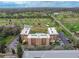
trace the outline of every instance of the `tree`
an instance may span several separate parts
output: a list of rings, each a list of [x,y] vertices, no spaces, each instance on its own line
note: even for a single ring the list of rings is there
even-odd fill
[[[0,32],[2,32],[3,28],[3,26],[0,26]]]
[[[15,51],[12,47],[12,53],[15,54]]]
[[[19,43],[22,43],[22,40],[20,34],[19,37]]]
[[[23,52],[22,48],[20,44],[18,44],[17,47],[17,54],[19,58],[22,58]]]
[[[4,35],[16,35],[20,33],[20,27],[18,26],[14,26],[12,27],[4,27],[2,32],[6,34]]]
[[[3,42],[0,44],[0,52],[2,53],[6,53],[6,45],[5,44],[7,43]]]
[[[78,39],[76,46],[79,50],[79,41]]]
[[[68,45],[64,45],[64,49],[69,50],[74,50],[74,46],[73,48],[72,44],[66,44]]]

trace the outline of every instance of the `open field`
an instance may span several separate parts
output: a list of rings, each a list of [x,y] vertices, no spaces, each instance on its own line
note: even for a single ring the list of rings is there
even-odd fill
[[[16,24],[20,26],[21,26],[25,25],[23,24],[31,26],[32,29],[31,32],[46,32],[48,27],[52,27],[52,25],[53,27],[52,22],[50,18],[26,18],[22,19],[0,19],[0,25],[6,25],[10,24],[10,25],[12,24]]]
[[[47,33],[48,26],[49,27],[56,27],[56,30],[59,32],[63,31],[62,30],[61,26],[60,26],[56,24],[55,23],[55,22],[50,19],[52,18],[45,18],[41,17],[43,18],[37,17],[33,17],[35,18],[31,17],[27,18],[28,17],[24,18],[18,18],[20,19],[16,18],[0,18],[0,25],[11,25],[15,24],[22,27],[22,29],[24,25],[29,25],[31,28],[31,33],[37,33],[35,32],[39,33],[37,32]],[[60,20],[62,24],[64,24],[70,31],[74,31],[72,30],[76,31],[74,30],[78,31],[79,29],[79,25],[78,27],[79,23],[78,25],[79,22],[78,17],[77,15],[73,17],[72,18],[72,14],[71,16],[69,12],[64,12],[66,13],[62,12],[56,16],[57,20]],[[72,22],[72,20],[73,20],[73,21]],[[75,29],[75,28],[76,28],[77,29]],[[66,34],[66,33],[65,32],[65,34]],[[7,40],[8,42],[8,39]]]
[[[70,12],[63,12],[59,13],[56,17],[60,22],[61,20],[61,23],[67,27],[70,31],[74,32],[79,31],[79,13],[72,12],[68,13]]]
[[[48,27],[52,27],[53,25],[52,24],[52,20],[49,18],[30,18],[16,19],[9,19],[5,18],[7,19],[3,18],[0,18],[0,27],[2,25],[6,26],[7,25],[11,25],[15,24],[22,27],[23,29],[24,25],[29,25],[32,29],[31,28],[31,33],[42,32],[43,33],[47,33],[47,31]],[[1,38],[1,41],[0,42],[7,42],[7,43],[11,41],[11,39],[15,36],[9,36],[5,38]]]
[[[23,19],[5,19],[3,18],[2,19],[0,18],[0,25],[6,25],[6,24],[9,24],[9,22],[12,22],[12,23],[18,24],[18,25],[21,25],[21,24],[33,25],[35,26],[38,25],[38,23],[40,23],[40,25],[44,25],[45,27],[46,25],[52,26],[52,24],[51,24],[52,22],[51,21],[50,18],[23,18]],[[10,20],[10,21],[9,21]]]
[[[18,18],[0,18],[0,25],[5,25],[3,26],[7,25],[11,25],[15,24],[19,26],[23,29],[24,25],[29,25],[27,26],[31,27],[31,33],[39,33],[39,32],[43,33],[47,33],[48,26],[49,27],[56,27],[56,30],[59,32],[64,32],[65,35],[66,33],[66,37],[69,37],[67,38],[72,39],[70,34],[64,30],[61,26],[56,23],[55,20],[54,20],[49,17],[44,18],[46,17],[41,17],[37,16],[39,17],[32,17]],[[76,14],[69,12],[71,13],[67,12],[60,12],[56,17],[56,19],[60,21],[60,24],[61,22],[64,26],[65,24],[65,28],[66,26],[68,30],[69,29],[71,31],[78,31],[79,29],[79,25],[78,14]],[[5,40],[8,41],[8,40],[9,39]]]

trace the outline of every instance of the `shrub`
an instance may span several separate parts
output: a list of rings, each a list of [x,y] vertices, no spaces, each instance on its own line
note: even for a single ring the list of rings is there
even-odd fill
[[[23,52],[22,48],[20,44],[18,44],[17,47],[17,54],[19,58],[22,58]]]

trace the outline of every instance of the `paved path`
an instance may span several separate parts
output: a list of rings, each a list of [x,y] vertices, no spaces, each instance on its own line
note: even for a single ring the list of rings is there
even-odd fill
[[[11,52],[9,52],[3,57],[6,58],[17,58],[16,54],[13,55]]]
[[[15,36],[17,37],[8,45],[8,48],[11,48],[9,49],[14,48],[15,49],[17,45],[19,42],[18,43],[19,36]]]
[[[5,54],[4,58],[17,58],[16,54],[13,55],[11,49],[11,48],[15,49],[16,52],[16,47],[19,42],[18,43],[19,36],[16,36],[14,40],[7,46],[9,50],[8,52],[7,50],[6,56]]]

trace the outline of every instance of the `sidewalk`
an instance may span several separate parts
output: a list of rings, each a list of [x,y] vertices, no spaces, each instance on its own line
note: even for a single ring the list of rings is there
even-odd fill
[[[13,54],[9,52],[3,57],[6,58],[17,58],[16,54],[13,55]]]

